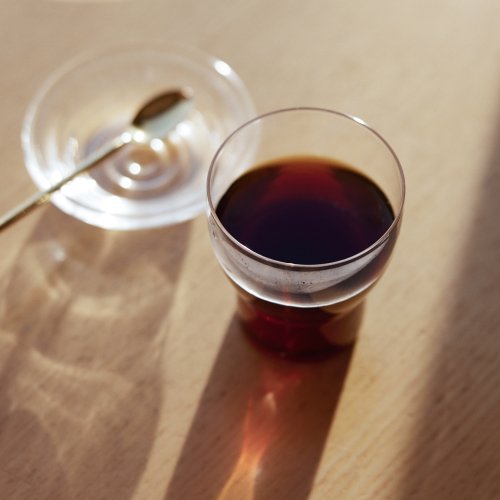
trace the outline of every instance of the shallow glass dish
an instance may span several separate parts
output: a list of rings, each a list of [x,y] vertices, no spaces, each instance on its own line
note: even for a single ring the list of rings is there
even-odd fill
[[[112,48],[83,55],[68,63],[51,75],[35,96],[26,113],[22,131],[22,142],[27,170],[40,189],[46,189],[75,169],[76,165],[92,151],[124,131],[141,105],[151,97],[169,89],[188,86],[194,91],[194,111],[165,138],[152,140],[148,145],[129,145],[87,173],[78,177],[53,194],[51,200],[59,209],[87,223],[104,228],[126,230],[163,226],[191,219],[204,209],[206,204],[205,181],[211,158],[219,145],[232,131],[255,114],[254,106],[245,85],[231,67],[223,61],[189,47],[173,44],[147,44]],[[246,156],[249,151],[241,150],[238,154]]]

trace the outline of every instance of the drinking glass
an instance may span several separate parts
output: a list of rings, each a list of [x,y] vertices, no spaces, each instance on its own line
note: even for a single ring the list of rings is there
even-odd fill
[[[305,359],[329,356],[341,347],[351,344],[355,339],[355,329],[347,330],[338,326],[362,304],[364,297],[382,275],[395,244],[401,223],[405,192],[404,176],[399,160],[390,146],[378,133],[359,118],[327,109],[301,107],[274,111],[248,121],[229,136],[216,152],[209,169],[207,181],[208,209],[207,214],[211,242],[218,261],[237,291],[238,300],[237,315],[248,335],[260,346],[281,356],[294,359]],[[244,174],[267,164],[282,164],[293,158],[305,158],[348,165],[351,170],[370,180],[384,194],[393,216],[385,231],[373,242],[352,255],[326,262],[304,264],[291,261],[278,260],[257,252],[234,237],[223,223],[217,211],[219,203],[232,184]],[[248,152],[243,159],[240,153],[242,149]],[[352,231],[362,229],[353,224]]]

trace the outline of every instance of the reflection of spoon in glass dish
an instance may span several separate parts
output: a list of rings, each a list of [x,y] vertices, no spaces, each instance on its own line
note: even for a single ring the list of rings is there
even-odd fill
[[[71,174],[63,178],[49,188],[35,194],[16,207],[0,217],[0,230],[21,218],[35,208],[49,200],[51,195],[77,176],[89,170],[104,159],[110,156],[129,143],[143,143],[154,138],[164,138],[181,122],[186,119],[193,106],[193,96],[190,88],[182,88],[165,92],[147,101],[139,110],[134,117],[130,125],[124,132],[95,151],[81,163],[77,167]]]

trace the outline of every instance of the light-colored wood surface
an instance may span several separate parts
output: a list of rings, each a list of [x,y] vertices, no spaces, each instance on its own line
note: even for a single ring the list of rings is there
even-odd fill
[[[310,365],[279,363],[257,353],[244,340],[234,319],[234,294],[212,255],[203,217],[175,227],[132,233],[109,232],[87,226],[48,205],[0,235],[0,499],[185,500],[205,499],[492,500],[500,498],[500,46],[500,4],[495,0],[350,1],[176,0],[83,1],[3,0],[0,7],[0,138],[0,210],[6,210],[34,190],[23,164],[19,135],[25,109],[34,92],[50,72],[79,51],[115,42],[142,40],[178,40],[228,60],[246,82],[259,111],[299,104],[324,106],[362,116],[388,139],[399,155],[407,174],[408,192],[404,224],[390,268],[368,299],[358,342],[353,349],[328,362]]]

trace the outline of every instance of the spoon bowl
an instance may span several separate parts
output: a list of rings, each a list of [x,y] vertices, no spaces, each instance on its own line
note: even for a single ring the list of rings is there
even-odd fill
[[[132,126],[139,131],[139,138],[143,133],[148,138],[165,138],[172,129],[178,124],[184,121],[193,108],[193,91],[188,87],[177,89],[168,92],[164,92],[152,98],[143,105],[137,112],[132,121]]]

